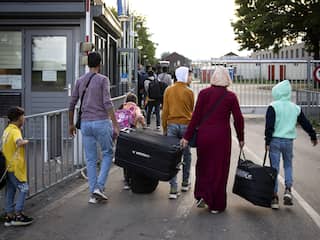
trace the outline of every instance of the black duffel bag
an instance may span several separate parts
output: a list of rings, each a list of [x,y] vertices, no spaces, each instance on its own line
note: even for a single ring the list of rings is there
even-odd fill
[[[238,164],[235,177],[233,188],[233,193],[245,199],[255,205],[270,208],[274,192],[275,183],[277,176],[277,170],[271,166],[272,167],[265,166],[267,152],[265,152],[264,160],[262,166],[255,163],[251,161],[246,159],[242,149],[239,156]],[[241,154],[244,157],[241,160]]]

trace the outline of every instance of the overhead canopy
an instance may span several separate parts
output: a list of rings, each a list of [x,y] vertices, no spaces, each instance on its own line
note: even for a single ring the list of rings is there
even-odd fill
[[[101,4],[101,5],[93,5],[91,11],[93,19],[99,23],[103,28],[105,28],[112,33],[113,36],[117,38],[121,38],[122,34],[122,31],[120,23],[118,20],[106,6]],[[98,1],[101,2],[101,0]]]

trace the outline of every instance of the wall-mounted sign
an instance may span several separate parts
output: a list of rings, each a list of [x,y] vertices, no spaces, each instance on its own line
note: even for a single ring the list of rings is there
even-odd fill
[[[122,83],[127,82],[128,82],[128,73],[122,73],[121,76],[120,80]]]
[[[51,70],[43,70],[42,73],[42,81],[49,82],[56,82],[57,80],[57,71]]]

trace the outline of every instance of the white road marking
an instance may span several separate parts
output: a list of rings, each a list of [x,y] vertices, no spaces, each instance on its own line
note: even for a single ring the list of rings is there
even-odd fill
[[[311,218],[320,229],[320,216],[312,206],[308,204],[306,200],[293,188],[292,189],[292,193],[294,197],[301,206]],[[248,152],[255,158],[256,162],[262,164],[263,158],[258,156],[251,150],[247,147],[245,145],[245,151]],[[279,173],[278,178],[279,182],[284,186],[284,179]],[[233,136],[232,139],[233,137],[234,142],[238,142],[237,138]]]
[[[176,217],[179,218],[187,218],[188,214],[189,215],[192,208],[195,202],[196,201],[192,198],[194,197],[187,196],[185,195],[190,194],[191,189],[186,193],[180,193],[182,194],[178,197],[181,198],[181,197],[183,198],[179,204],[179,205],[176,212]],[[190,172],[190,176],[192,180],[195,180],[195,166],[191,166]],[[182,170],[181,173],[182,175]],[[193,161],[195,161],[194,159]]]

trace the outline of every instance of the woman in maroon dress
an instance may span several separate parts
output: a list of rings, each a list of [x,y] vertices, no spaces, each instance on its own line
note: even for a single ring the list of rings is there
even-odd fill
[[[234,121],[234,125],[239,143],[241,149],[244,144],[244,122],[237,96],[226,88],[232,83],[227,69],[223,67],[217,66],[210,82],[212,86],[203,90],[199,94],[194,112],[190,123],[184,137],[181,141],[181,144],[184,148],[192,137],[193,133],[203,117],[208,113],[216,101],[220,99],[218,104],[214,110],[199,127],[197,141],[197,157],[196,170],[195,195],[198,207],[203,207],[207,204],[211,213],[217,213],[226,210],[226,190],[229,171],[231,150],[231,139],[230,116],[232,112]]]

